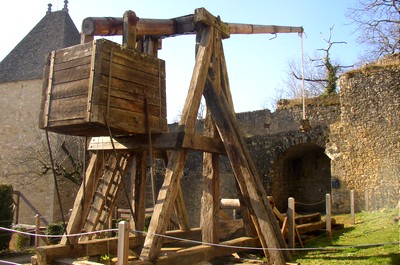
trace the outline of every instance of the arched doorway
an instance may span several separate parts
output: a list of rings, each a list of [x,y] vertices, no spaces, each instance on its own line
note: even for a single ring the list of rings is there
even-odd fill
[[[331,183],[330,160],[325,154],[323,148],[313,143],[308,143],[304,144],[299,144],[286,150],[278,160],[274,163],[273,178],[271,185],[271,191],[275,201],[276,205],[281,212],[286,212],[287,208],[287,199],[291,197],[295,198],[296,204],[296,212],[325,212],[325,195],[331,192]]]

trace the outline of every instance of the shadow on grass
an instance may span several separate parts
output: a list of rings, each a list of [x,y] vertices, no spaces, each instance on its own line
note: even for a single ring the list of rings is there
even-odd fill
[[[378,254],[375,252],[371,254],[360,252],[360,251],[369,247],[352,248],[334,249],[335,247],[341,248],[342,247],[347,247],[344,245],[335,244],[335,242],[338,242],[341,236],[346,234],[350,232],[356,228],[353,227],[349,227],[334,231],[332,236],[332,240],[325,236],[325,232],[322,232],[314,238],[309,240],[305,240],[304,245],[304,250],[300,250],[292,254],[293,260],[310,259],[329,260],[333,265],[335,261],[352,261],[356,262],[355,260],[361,261],[362,260],[368,261],[369,260],[374,260],[385,259],[390,260],[390,263],[384,263],[394,265],[400,264],[400,253],[386,253]],[[307,248],[327,248],[322,250],[307,250]],[[333,249],[329,249],[331,246]]]
[[[304,250],[299,250],[292,254],[293,258],[296,259],[301,259],[306,257],[310,252],[314,253],[316,251],[314,250],[307,250],[307,248],[323,248],[333,246],[333,243],[339,239],[341,235],[348,233],[353,230],[354,230],[354,227],[348,227],[346,228],[342,228],[338,230],[333,231],[332,235],[332,239],[328,238],[326,235],[325,231],[315,232],[311,234],[307,235],[312,238],[309,239],[305,239],[303,242],[304,246]],[[323,254],[338,252],[335,250],[331,250],[327,249],[325,250],[319,250],[318,253]]]

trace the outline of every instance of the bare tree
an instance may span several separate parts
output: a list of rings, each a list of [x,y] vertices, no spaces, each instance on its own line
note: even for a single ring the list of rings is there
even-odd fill
[[[349,8],[346,16],[351,22],[353,24],[357,26],[356,30],[359,34],[358,41],[362,44],[366,44],[369,56],[368,60],[375,60],[384,55],[396,53],[400,51],[400,0],[357,0],[355,4]]]
[[[49,134],[53,156],[54,168],[56,175],[65,178],[78,185],[82,182],[83,173],[84,139],[81,137],[68,136],[59,134]],[[31,145],[26,145],[20,148],[15,154],[11,156],[7,162],[13,168],[18,169],[15,174],[29,174],[33,175],[32,181],[41,176],[51,173],[52,169],[47,143],[45,138],[41,136],[41,140]]]
[[[337,82],[339,75],[343,69],[353,67],[353,65],[346,66],[332,60],[332,49],[334,45],[343,44],[347,43],[343,41],[332,41],[332,31],[334,27],[333,25],[329,30],[329,37],[324,37],[321,32],[321,39],[326,43],[327,47],[323,48],[317,49],[318,52],[323,52],[323,56],[317,56],[314,58],[310,58],[306,64],[304,74],[304,78],[301,73],[301,65],[297,64],[289,65],[292,75],[297,81],[298,86],[298,80],[304,79],[308,86],[304,88],[307,92],[306,96],[315,96],[323,93],[329,95],[337,92]]]

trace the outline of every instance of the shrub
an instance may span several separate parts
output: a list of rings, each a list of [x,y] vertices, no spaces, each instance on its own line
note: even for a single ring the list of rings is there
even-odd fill
[[[53,224],[49,224],[46,229],[46,235],[63,235],[64,233],[65,232],[63,223],[51,223]],[[51,244],[57,244],[61,241],[61,237],[52,237],[48,239]]]
[[[30,237],[28,235],[20,234],[19,233],[16,235],[16,239],[15,243],[16,249],[20,251],[24,249],[25,247],[29,246],[30,242]],[[26,229],[20,228],[16,229],[19,231],[26,232]]]
[[[10,228],[12,227],[13,217],[13,189],[12,185],[0,184],[0,227]],[[11,238],[11,232],[0,230],[0,251],[8,249]]]

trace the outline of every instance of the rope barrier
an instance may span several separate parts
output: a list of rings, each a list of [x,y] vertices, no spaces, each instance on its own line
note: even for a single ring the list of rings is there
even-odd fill
[[[206,245],[216,247],[230,248],[248,250],[259,250],[292,251],[326,251],[351,249],[362,248],[378,247],[392,245],[400,245],[400,241],[393,242],[389,242],[370,244],[342,246],[315,247],[309,248],[268,248],[254,247],[236,246],[221,244],[211,243],[200,241],[187,239],[171,236],[154,233],[152,235],[175,240],[202,245]],[[33,236],[46,237],[61,238],[63,235],[45,235],[30,233],[23,232],[16,230],[0,227],[0,231],[1,230]],[[118,231],[118,229],[109,229],[103,230],[74,234],[70,234],[66,236],[70,237],[75,237],[92,234],[108,232],[114,231]],[[145,235],[151,234],[144,231],[132,230],[128,230],[132,233],[137,233]]]
[[[17,265],[21,265],[23,264],[8,261],[4,260],[0,260],[0,264],[6,264]]]
[[[295,204],[303,205],[308,206],[318,205],[319,204],[324,203],[326,202],[325,198],[324,200],[314,203],[307,203],[297,202],[296,200]]]

